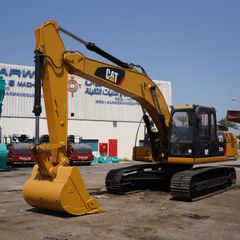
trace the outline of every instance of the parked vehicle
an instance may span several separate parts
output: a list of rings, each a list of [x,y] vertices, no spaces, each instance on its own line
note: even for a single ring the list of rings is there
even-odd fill
[[[35,139],[28,136],[24,134],[15,134],[4,138],[7,143],[7,148],[8,152],[7,157],[7,166],[26,165],[33,165],[36,163],[36,159],[34,155],[30,149],[30,145],[34,143]],[[91,146],[82,142],[82,138],[71,134],[68,138],[67,155],[70,161],[70,165],[90,165],[94,158]],[[40,144],[49,144],[49,135],[45,134],[40,137]],[[51,158],[51,154],[49,150],[48,155],[49,159]]]
[[[25,134],[17,135],[19,134],[15,134],[7,137],[5,135],[5,141],[7,144],[7,148],[8,152],[7,157],[7,165],[13,167],[11,166],[22,165],[33,165],[37,162],[34,155],[31,151],[29,147],[30,147],[30,144],[34,142],[34,139],[30,138],[26,135]]]
[[[82,138],[81,137],[77,137],[73,135],[69,135],[68,139],[67,154],[68,157],[70,161],[70,165],[91,165],[91,162],[94,160],[94,156],[92,152],[92,149],[90,145],[82,142]]]

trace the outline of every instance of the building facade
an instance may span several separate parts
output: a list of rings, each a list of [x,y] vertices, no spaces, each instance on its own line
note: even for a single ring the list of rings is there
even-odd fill
[[[117,157],[131,159],[132,155],[132,148],[137,141],[137,146],[144,137],[144,123],[140,125],[138,136],[135,142],[136,134],[142,115],[142,111],[140,105],[132,99],[123,95],[76,76],[69,75],[69,81],[68,85],[69,95],[68,134],[82,137],[84,141],[92,145],[93,151],[97,157],[100,143],[109,143],[109,140],[114,140],[117,150]],[[5,96],[3,103],[3,109],[1,121],[1,136],[8,136],[14,134],[25,134],[30,137],[34,137],[35,127],[35,120],[32,112],[34,99],[34,68],[30,66],[15,65],[0,63],[0,75],[2,75],[6,83]],[[161,90],[169,106],[172,102],[171,83],[167,81],[154,80]],[[40,119],[40,134],[47,134],[48,131],[43,98],[42,99],[43,112]]]

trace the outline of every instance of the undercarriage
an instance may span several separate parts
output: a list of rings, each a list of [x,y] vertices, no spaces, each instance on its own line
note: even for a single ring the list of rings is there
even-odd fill
[[[106,177],[106,187],[109,193],[114,194],[124,194],[128,192],[147,189],[158,190],[170,192],[172,199],[184,201],[195,201],[229,189],[235,186],[236,180],[236,173],[234,168],[230,167],[198,167],[187,170],[187,166],[180,166],[176,167],[170,166],[162,166],[158,164],[142,164],[144,165],[139,165],[116,169],[109,171]]]

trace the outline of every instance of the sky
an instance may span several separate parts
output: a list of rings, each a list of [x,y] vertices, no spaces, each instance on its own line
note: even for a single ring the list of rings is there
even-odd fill
[[[231,97],[240,101],[240,0],[234,0],[128,0],[84,0],[43,0],[39,1],[27,0],[0,0],[1,17],[0,38],[0,62],[5,63],[34,66],[33,54],[35,43],[34,29],[50,19],[58,20],[59,25],[87,41],[93,42],[103,49],[125,62],[140,64],[152,79],[166,80],[171,82],[172,88],[173,105],[197,104],[216,108],[218,119],[225,117],[227,110],[240,110],[240,102],[231,101]],[[99,56],[89,52],[76,42],[64,38],[65,47],[69,50],[79,50],[89,57],[102,60]]]

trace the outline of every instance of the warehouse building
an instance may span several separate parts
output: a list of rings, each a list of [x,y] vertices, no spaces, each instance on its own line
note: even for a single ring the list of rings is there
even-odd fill
[[[132,148],[136,143],[141,146],[144,136],[144,124],[142,123],[138,134],[137,141],[135,141],[137,131],[142,115],[142,111],[140,105],[132,99],[123,95],[76,76],[69,75],[69,82],[68,86],[69,94],[69,119],[68,134],[79,136],[87,143],[91,144],[95,155],[98,156],[100,143],[108,143],[109,154],[113,156],[116,155],[121,158],[132,159]],[[15,134],[25,134],[30,137],[34,137],[35,127],[34,115],[32,114],[34,98],[34,68],[30,66],[24,66],[0,63],[0,74],[4,77],[6,84],[6,88],[1,121],[1,138]],[[171,105],[172,101],[171,82],[156,80],[155,82],[161,90],[168,104]],[[40,134],[47,134],[48,132],[45,112],[44,107],[40,122]],[[42,98],[42,106],[45,105]]]

